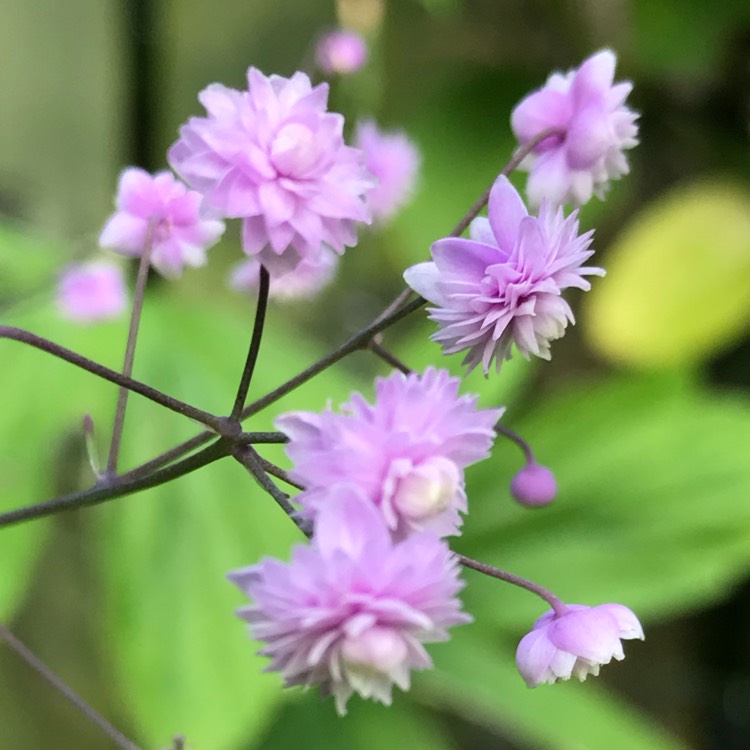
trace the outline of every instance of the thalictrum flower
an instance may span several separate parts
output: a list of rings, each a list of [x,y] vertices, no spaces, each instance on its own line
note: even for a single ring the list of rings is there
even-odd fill
[[[164,276],[170,278],[179,277],[185,266],[203,266],[206,262],[206,249],[216,243],[224,231],[224,222],[202,216],[199,210],[201,196],[184,185],[169,172],[162,172],[152,175],[139,168],[128,168],[121,173],[116,200],[116,212],[110,217],[99,238],[99,245],[129,256],[141,256],[147,245],[151,245],[150,261],[152,266]]]
[[[345,75],[354,73],[361,69],[367,59],[368,50],[366,42],[356,31],[341,29],[329,32],[321,37],[316,47],[316,62],[321,71],[328,75]]]
[[[170,164],[191,186],[202,193],[207,208],[225,218],[243,218],[243,248],[248,255],[257,256],[266,267],[277,273],[292,270],[303,258],[316,262],[326,245],[339,254],[356,243],[355,222],[369,222],[370,218],[364,195],[375,183],[364,165],[364,153],[343,144],[343,116],[327,112],[328,84],[313,87],[307,75],[297,72],[290,78],[263,75],[257,68],[248,69],[248,91],[239,91],[214,83],[201,92],[198,98],[207,110],[207,117],[193,117],[181,128],[180,139],[169,149]]]
[[[589,674],[597,676],[601,666],[609,663],[613,659],[622,660],[624,656],[621,640],[630,639],[643,639],[644,635],[638,619],[631,610],[621,604],[606,604],[593,607],[578,605],[567,605],[564,614],[560,615],[550,611],[537,620],[532,629],[519,643],[516,656],[517,666],[528,687],[570,679],[573,675],[583,682]]]
[[[319,685],[324,695],[334,695],[338,714],[346,713],[346,703],[353,693],[390,705],[392,685],[408,690],[411,670],[423,670],[433,665],[422,643],[447,640],[447,628],[470,621],[456,596],[463,584],[459,577],[457,561],[446,544],[427,531],[395,543],[374,506],[361,496],[355,487],[343,485],[332,489],[318,517],[312,544],[295,546],[290,564],[266,558],[260,564],[230,573],[229,578],[254,601],[237,613],[250,624],[253,637],[265,643],[259,653],[272,658],[268,670],[281,672],[287,685]]]
[[[125,311],[127,296],[122,272],[119,266],[103,261],[68,266],[62,273],[57,290],[57,304],[62,314],[69,319],[83,323],[100,321],[118,317]]]
[[[550,359],[550,342],[562,336],[569,321],[574,322],[572,310],[560,294],[571,286],[587,291],[590,287],[585,275],[604,275],[601,269],[582,265],[594,252],[589,248],[593,232],[579,235],[576,212],[565,218],[561,209],[543,203],[538,217],[529,215],[522,200],[507,178],[499,176],[490,192],[487,218],[476,218],[470,228],[471,239],[452,237],[439,240],[432,245],[433,261],[408,268],[403,277],[411,287],[436,307],[429,308],[430,316],[441,328],[432,338],[441,343],[445,354],[467,351],[464,361],[472,369],[480,363],[486,375],[494,358],[498,371],[504,359],[509,359],[514,344],[522,355]]]
[[[570,203],[583,206],[594,194],[602,199],[609,182],[627,173],[629,168],[624,151],[637,145],[637,114],[624,104],[632,88],[631,82],[613,83],[616,58],[611,50],[604,50],[589,58],[577,69],[566,74],[554,73],[542,88],[523,99],[512,112],[511,122],[513,130],[521,145],[526,144],[548,128],[555,128],[559,133],[542,141],[535,149],[524,165],[530,169],[527,192],[531,204],[537,206],[545,199],[557,204]]]
[[[495,436],[493,426],[503,411],[499,409],[477,409],[476,396],[458,396],[459,379],[451,377],[447,371],[428,368],[423,375],[394,373],[390,377],[376,380],[376,401],[371,405],[358,393],[354,393],[339,415],[327,408],[323,413],[295,412],[280,416],[275,423],[290,439],[285,449],[295,465],[290,475],[306,487],[306,491],[297,496],[305,516],[314,517],[326,504],[330,487],[340,483],[356,484],[380,511],[389,529],[398,537],[426,528],[441,536],[459,533],[462,512],[466,511],[463,468],[487,457]]]

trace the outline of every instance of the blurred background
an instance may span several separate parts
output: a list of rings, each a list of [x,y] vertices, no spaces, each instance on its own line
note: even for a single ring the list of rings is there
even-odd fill
[[[750,748],[750,7],[745,0],[502,0],[215,0],[209,3],[145,0],[0,0],[0,323],[27,327],[116,368],[121,363],[126,321],[84,327],[62,320],[53,304],[56,279],[64,264],[96,255],[97,236],[110,211],[119,170],[130,163],[157,171],[185,118],[202,112],[196,93],[213,80],[242,89],[247,65],[284,75],[310,67],[318,35],[340,24],[360,30],[370,45],[370,61],[361,72],[332,82],[331,109],[406,130],[422,150],[422,175],[415,199],[385,230],[365,233],[358,247],[347,252],[337,282],[315,301],[273,307],[253,392],[258,396],[301,369],[374,317],[402,287],[402,269],[427,257],[430,243],[448,232],[493,179],[515,148],[508,122],[513,105],[555,70],[567,70],[604,46],[618,52],[618,78],[634,82],[630,104],[641,113],[641,145],[630,153],[632,173],[580,214],[609,273],[585,299],[574,298],[578,325],[554,345],[552,363],[512,361],[498,378],[471,374],[464,385],[487,405],[507,404],[507,424],[525,436],[557,475],[561,493],[551,508],[531,512],[514,505],[507,486],[522,456],[507,442],[468,474],[471,511],[455,549],[534,579],[573,603],[626,603],[642,617],[648,639],[626,644],[627,659],[587,682],[527,690],[514,668],[514,648],[544,607],[531,596],[468,572],[465,602],[477,621],[431,649],[437,669],[415,675],[409,695],[396,692],[392,708],[352,700],[345,720],[314,692],[283,691],[231,611],[242,603],[224,573],[271,553],[286,559],[297,532],[238,467],[225,461],[166,486],[98,507],[0,532],[0,618],[101,712],[145,748],[166,748],[179,733],[194,750],[425,748],[736,750]],[[0,509],[11,509],[92,484],[80,430],[82,414],[92,414],[104,452],[116,400],[112,386],[17,344],[3,341],[0,372]],[[205,269],[188,271],[178,283],[151,279],[134,376],[210,411],[228,412],[249,339],[254,301],[227,289],[227,271],[240,257],[238,226],[231,226]],[[104,748],[108,740],[0,645],[0,748]],[[371,396],[373,375],[387,372],[383,364],[362,352],[285,399],[248,427],[263,430],[281,410],[339,404],[355,388]],[[131,468],[195,433],[197,427],[132,397],[125,428],[123,467]],[[459,357],[445,359],[428,339],[433,326],[419,313],[387,334],[387,344],[415,369],[434,362],[461,374]]]

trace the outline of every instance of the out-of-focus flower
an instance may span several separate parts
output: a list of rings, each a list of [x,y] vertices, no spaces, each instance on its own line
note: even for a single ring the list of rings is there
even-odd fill
[[[340,483],[356,484],[380,511],[389,529],[399,538],[426,528],[440,536],[457,534],[466,508],[463,469],[488,456],[495,434],[493,427],[503,410],[479,410],[474,396],[458,396],[459,379],[451,377],[447,371],[428,368],[423,375],[395,372],[390,377],[376,380],[376,400],[372,406],[359,393],[354,393],[339,415],[328,409],[322,413],[295,412],[280,416],[275,423],[290,439],[285,449],[295,465],[290,475],[307,488],[297,497],[305,516],[314,517],[328,502],[329,488]]]
[[[364,153],[343,144],[343,116],[326,112],[328,84],[312,87],[308,76],[298,72],[289,79],[273,75],[269,78],[253,67],[248,70],[248,91],[242,92],[213,83],[198,95],[209,116],[192,118],[180,129],[181,138],[169,149],[169,163],[191,186],[203,194],[206,206],[225,218],[243,218],[243,248],[248,255],[255,255],[273,274],[290,271],[304,258],[316,262],[327,246],[339,254],[356,243],[355,223],[371,221],[364,195],[375,183],[364,165]]]
[[[57,289],[57,304],[62,314],[70,320],[85,323],[116,318],[124,312],[127,301],[127,296],[122,271],[117,265],[105,262],[92,263],[69,266],[62,272]]]
[[[530,688],[545,683],[551,684],[558,680],[567,680],[574,676],[583,681],[589,674],[598,675],[601,666],[609,663],[614,658],[621,661],[624,657],[621,640],[644,638],[642,628],[635,614],[625,606],[618,604],[606,604],[593,607],[578,605],[566,605],[564,614],[558,615],[551,611],[539,618],[531,631],[519,643],[516,656],[517,666],[523,678]]]
[[[433,261],[408,268],[403,277],[413,289],[437,307],[429,308],[430,316],[441,328],[431,338],[441,343],[445,354],[468,350],[464,362],[472,369],[480,363],[486,375],[494,358],[498,372],[503,360],[510,358],[512,343],[526,359],[531,355],[550,359],[550,342],[562,336],[568,322],[574,323],[572,311],[560,294],[570,286],[588,291],[590,284],[584,276],[605,274],[601,269],[582,265],[594,252],[589,248],[593,232],[578,235],[576,212],[565,218],[561,209],[543,203],[538,218],[529,215],[522,200],[507,178],[499,176],[490,192],[488,218],[476,218],[470,228],[470,239],[452,237],[439,240],[431,246]]]
[[[99,238],[99,245],[129,256],[141,256],[147,244],[151,243],[150,264],[166,278],[180,277],[184,266],[198,267],[206,264],[206,249],[216,243],[224,231],[224,222],[202,217],[199,211],[201,197],[197,192],[189,190],[169,172],[162,172],[152,175],[139,168],[127,168],[120,176],[116,200],[116,212],[110,217]]]
[[[338,714],[346,713],[346,703],[353,693],[390,705],[392,685],[408,690],[411,670],[427,669],[433,665],[422,643],[447,640],[449,627],[471,621],[456,596],[464,584],[459,578],[457,561],[445,543],[426,531],[394,544],[378,512],[350,485],[332,489],[317,520],[313,544],[296,546],[289,564],[266,558],[260,564],[230,573],[229,578],[254,601],[237,613],[250,624],[253,637],[267,644],[258,652],[273,659],[267,669],[281,672],[287,686],[318,684],[325,695],[334,695]]]
[[[386,222],[410,199],[413,192],[420,164],[420,154],[415,144],[401,131],[380,131],[374,122],[366,121],[358,124],[354,138],[354,144],[365,152],[367,169],[379,180],[378,185],[368,193],[367,199],[372,211],[373,221]]]
[[[321,37],[316,47],[316,61],[320,70],[327,75],[345,75],[354,73],[361,69],[367,59],[368,51],[367,44],[360,34],[351,30],[342,29],[329,32]]]
[[[292,270],[277,274],[271,274],[270,281],[269,296],[280,301],[290,301],[314,298],[334,279],[340,257],[325,247],[321,255],[315,260],[304,259]],[[256,258],[250,258],[238,264],[232,271],[230,285],[238,291],[249,292],[258,290],[260,263]]]
[[[557,494],[557,485],[555,477],[550,469],[531,461],[518,471],[510,483],[511,494],[521,504],[528,507],[539,507],[546,506],[554,500]]]
[[[529,142],[546,129],[555,128],[560,134],[546,139],[536,147],[526,163],[530,171],[527,188],[530,204],[537,206],[545,199],[557,204],[570,203],[580,206],[589,201],[593,193],[602,199],[610,181],[628,173],[629,168],[624,151],[637,145],[637,114],[624,104],[632,88],[630,81],[613,84],[616,56],[609,50],[604,50],[589,58],[577,69],[565,74],[553,73],[543,88],[527,96],[514,109],[511,120],[513,130],[521,145]]]

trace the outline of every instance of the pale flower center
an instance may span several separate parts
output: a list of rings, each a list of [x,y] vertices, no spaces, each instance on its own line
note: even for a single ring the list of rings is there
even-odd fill
[[[395,630],[387,627],[373,626],[359,635],[346,637],[341,646],[341,656],[349,674],[354,673],[361,677],[375,677],[389,674],[403,663],[407,657],[408,651],[403,639]]]
[[[413,520],[425,520],[441,514],[452,502],[457,492],[459,484],[459,470],[453,462],[443,457],[434,457],[426,460],[399,480],[393,498],[394,505],[401,514]]]
[[[276,135],[271,145],[270,154],[272,163],[278,172],[286,176],[302,176],[314,165],[318,157],[318,148],[314,134],[307,126],[297,123],[291,123],[282,127]]]

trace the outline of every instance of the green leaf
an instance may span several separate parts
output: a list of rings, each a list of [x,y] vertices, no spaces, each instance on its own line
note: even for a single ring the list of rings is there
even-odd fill
[[[624,379],[576,388],[543,404],[515,427],[530,441],[540,461],[553,468],[561,491],[553,506],[532,512],[515,505],[508,497],[508,482],[521,461],[514,458],[500,468],[498,454],[471,472],[471,512],[459,547],[468,554],[543,583],[568,601],[592,604],[620,600],[648,621],[720,599],[750,569],[750,463],[746,460],[750,439],[750,403],[744,398],[714,395],[672,376]],[[482,580],[469,587],[466,598],[469,610],[518,633],[543,611],[544,605],[521,592],[499,591],[492,580]],[[498,598],[512,602],[512,607],[498,606]]]
[[[416,697],[431,705],[458,712],[470,721],[483,724],[532,747],[547,750],[566,750],[573,747],[589,750],[631,750],[636,747],[652,750],[677,750],[682,746],[626,703],[609,694],[593,681],[582,684],[565,683],[529,690],[522,681],[509,655],[511,651],[509,644],[500,643],[476,626],[469,632],[458,633],[450,643],[435,648],[436,669],[419,676],[415,688]]]
[[[602,355],[615,362],[645,368],[663,368],[702,360],[733,341],[748,328],[750,315],[750,191],[736,185],[720,183],[700,183],[675,190],[645,209],[624,231],[609,252],[606,278],[595,286],[584,302],[582,313],[583,329],[593,347]]]
[[[88,515],[97,544],[108,642],[120,689],[145,744],[164,746],[174,734],[183,733],[196,747],[231,748],[242,738],[257,737],[284,694],[278,676],[261,673],[268,660],[253,655],[258,646],[249,640],[244,623],[233,614],[246,600],[225,578],[230,570],[257,562],[265,553],[288,559],[291,544],[302,539],[296,527],[254,483],[243,468],[228,458],[180,480],[116,502]],[[216,413],[229,412],[249,342],[252,317],[204,309],[171,297],[149,300],[136,359],[135,376]],[[141,399],[132,398],[125,424],[123,469],[148,458],[196,432],[196,426]],[[263,342],[251,393],[258,397],[316,359],[309,345],[270,325]],[[273,415],[286,408],[321,408],[327,399],[343,400],[354,383],[333,369],[245,425],[249,430],[270,428]],[[273,460],[281,451],[260,450]]]

